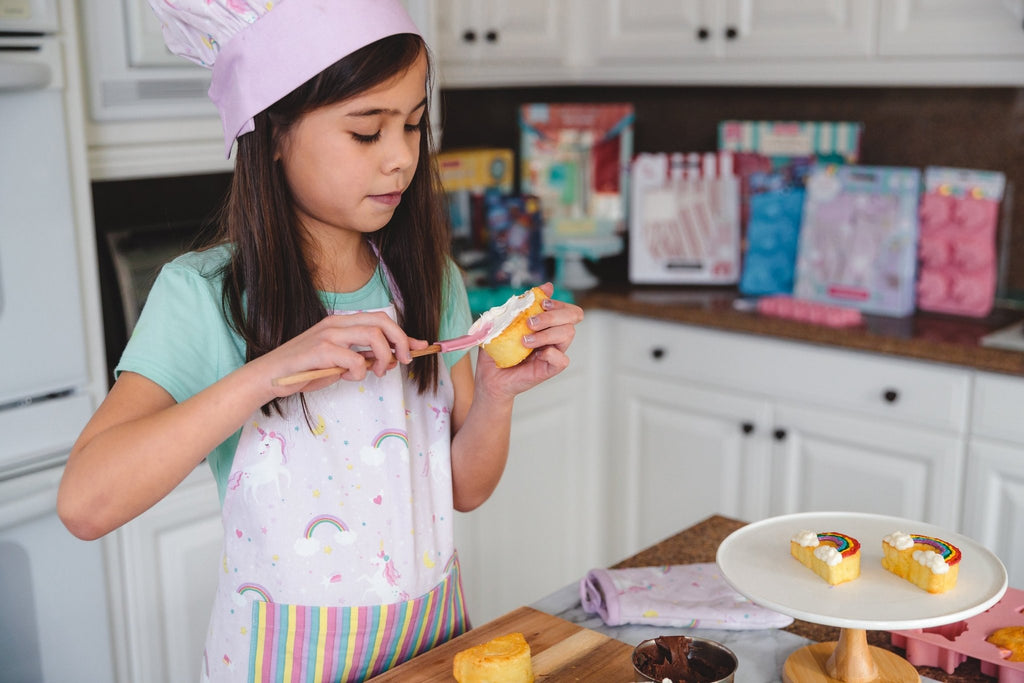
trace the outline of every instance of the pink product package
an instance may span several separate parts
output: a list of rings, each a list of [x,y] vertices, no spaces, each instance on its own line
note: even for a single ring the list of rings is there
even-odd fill
[[[925,172],[925,191],[919,207],[919,270],[917,286],[917,306],[922,310],[974,317],[984,317],[991,311],[994,300],[997,276],[996,233],[999,209],[1005,180],[1002,173],[930,167]]]

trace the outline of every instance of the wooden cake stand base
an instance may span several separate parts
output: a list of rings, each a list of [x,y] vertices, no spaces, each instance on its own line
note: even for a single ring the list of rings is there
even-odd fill
[[[862,629],[842,628],[838,642],[827,642],[810,645],[796,651],[786,660],[783,671],[783,681],[788,683],[920,683],[920,677],[915,668],[905,659],[890,651],[868,645],[866,631]]]

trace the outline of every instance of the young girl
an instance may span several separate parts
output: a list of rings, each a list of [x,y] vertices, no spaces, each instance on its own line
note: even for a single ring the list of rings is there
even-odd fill
[[[435,169],[429,157],[428,60],[423,42],[398,0],[153,0],[172,51],[214,67],[211,95],[221,112],[228,152],[237,138],[236,169],[221,220],[221,239],[209,248],[184,255],[162,269],[118,367],[116,383],[79,438],[69,458],[58,499],[59,514],[75,536],[95,540],[159,502],[206,457],[219,486],[225,536],[220,578],[204,653],[202,681],[359,681],[387,669],[467,629],[452,531],[453,510],[470,511],[489,498],[505,466],[514,396],[561,371],[582,310],[553,300],[533,320],[524,344],[537,350],[522,365],[500,371],[486,353],[478,356],[475,373],[465,352],[411,359],[410,351],[466,332],[471,321],[465,291],[449,255]],[[276,386],[273,379],[321,368],[338,368],[342,374],[298,385]]]

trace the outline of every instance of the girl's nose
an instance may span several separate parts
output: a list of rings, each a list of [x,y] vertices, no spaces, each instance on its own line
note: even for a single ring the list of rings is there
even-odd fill
[[[409,135],[404,133],[388,146],[384,164],[385,173],[390,174],[404,171],[417,162],[418,155],[419,141],[418,136]]]

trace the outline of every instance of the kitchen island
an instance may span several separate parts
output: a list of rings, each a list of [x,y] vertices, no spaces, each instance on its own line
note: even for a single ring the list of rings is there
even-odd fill
[[[636,567],[714,562],[718,547],[729,534],[743,526],[744,522],[718,515],[714,515],[613,565],[613,569]],[[741,662],[762,669],[771,668],[781,678],[782,666],[787,656],[810,641],[819,642],[837,640],[840,629],[797,620],[784,629],[740,632],[717,631],[712,637],[721,633],[720,639],[736,650]],[[688,633],[684,630],[632,626],[606,627],[596,615],[584,613],[580,605],[578,587],[567,587],[535,603],[533,607],[588,628],[598,631],[633,645],[653,631],[668,633]],[[933,667],[916,667],[923,677],[945,682],[974,683],[991,683],[994,679],[981,673],[977,661],[968,658],[952,675]],[[868,631],[869,644],[904,655],[902,649],[891,646],[888,631]]]

